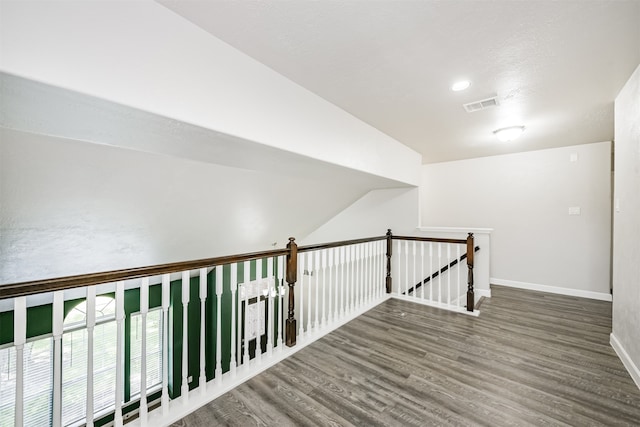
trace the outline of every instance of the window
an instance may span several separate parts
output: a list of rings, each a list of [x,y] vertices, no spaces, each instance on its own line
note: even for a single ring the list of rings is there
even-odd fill
[[[62,426],[83,425],[86,417],[88,353],[89,338],[86,326],[87,302],[81,302],[68,313],[64,320],[64,331],[62,337]],[[117,324],[115,320],[115,300],[107,296],[96,296],[96,323],[93,333],[93,414],[101,415],[114,408],[116,391]],[[23,358],[24,383],[23,387],[24,405],[24,426],[38,426],[52,425],[53,376],[54,356],[52,336],[48,336],[30,340],[24,345]],[[16,348],[8,345],[0,349],[0,426],[15,424],[16,368]],[[157,389],[162,379],[162,310],[158,308],[148,311],[146,323],[147,329],[146,339],[147,390]],[[141,314],[133,314],[131,318],[130,341],[130,360],[122,363],[130,363],[130,390],[133,397],[140,395],[142,322]]]
[[[52,380],[52,339],[48,337],[29,341],[23,346],[23,409],[23,426],[39,426],[51,424]],[[0,425],[14,425],[16,382],[16,351],[14,346],[0,350]]]
[[[147,355],[146,362],[146,377],[147,391],[159,385],[162,380],[162,312],[160,308],[149,311],[147,315],[147,336],[146,351]],[[131,364],[130,385],[131,395],[134,396],[140,393],[141,359],[142,319],[141,314],[136,314],[131,316]]]
[[[51,424],[52,407],[53,363],[53,339],[49,337],[27,342],[24,347],[24,426],[43,426]]]
[[[86,406],[88,339],[88,332],[86,328],[86,302],[81,302],[67,316],[64,322],[65,330],[62,340],[63,354],[62,377],[62,417],[63,425],[71,424],[85,419]],[[116,367],[116,341],[115,302],[111,297],[100,296],[96,298],[96,323],[93,336],[93,361],[94,413],[114,406]]]
[[[15,391],[15,380],[16,367],[15,361],[16,355],[14,346],[0,349],[0,426],[14,426]]]

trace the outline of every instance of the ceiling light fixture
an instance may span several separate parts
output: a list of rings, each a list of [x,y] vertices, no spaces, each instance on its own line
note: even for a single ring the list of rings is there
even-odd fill
[[[497,136],[500,141],[505,142],[511,141],[516,139],[524,132],[525,128],[524,126],[510,126],[512,127],[507,127],[496,130],[493,133]]]
[[[451,90],[454,91],[461,91],[467,89],[470,85],[470,81],[465,81],[467,80],[463,81],[460,81],[455,83],[451,86]]]

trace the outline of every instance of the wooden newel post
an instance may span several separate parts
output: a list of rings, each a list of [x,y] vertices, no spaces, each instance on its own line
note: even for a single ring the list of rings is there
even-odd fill
[[[466,252],[467,256],[468,278],[467,280],[468,284],[467,297],[467,311],[472,312],[474,311],[475,300],[474,293],[474,276],[473,272],[474,264],[474,240],[473,233],[469,233],[467,239],[467,248]]]
[[[390,228],[386,233],[387,239],[387,249],[386,256],[387,260],[386,271],[386,293],[391,293],[392,291],[391,263],[392,251],[392,233]]]
[[[286,265],[286,280],[289,288],[288,309],[288,314],[285,326],[285,341],[287,346],[291,347],[296,345],[296,320],[294,316],[295,312],[295,296],[294,289],[297,278],[297,245],[295,242],[295,238],[291,237],[287,246],[289,253],[287,254]]]

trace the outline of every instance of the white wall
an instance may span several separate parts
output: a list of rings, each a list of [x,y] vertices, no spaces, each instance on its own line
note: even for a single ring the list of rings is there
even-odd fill
[[[0,6],[0,70],[12,74],[96,97],[245,139],[417,186],[421,159],[419,154],[212,36],[163,6],[150,0],[130,2],[98,1],[61,1],[3,1]]]
[[[491,241],[491,283],[524,287],[601,299],[609,299],[610,266],[610,142],[605,142],[545,150],[426,165],[422,166],[422,180],[420,190],[422,226],[479,227],[492,228]],[[569,207],[580,207],[582,214],[574,216],[568,215]],[[570,162],[571,154],[577,154],[577,162]]]
[[[634,379],[640,388],[640,215],[640,65],[615,100],[615,204],[619,207],[614,214],[613,281],[613,329],[611,342]]]
[[[396,185],[396,182],[297,156],[288,159],[295,167],[285,164],[270,170],[250,170],[83,142],[38,135],[0,128],[0,283],[7,283],[210,257],[261,250],[284,247],[289,236],[303,237],[373,188]],[[308,173],[297,171],[302,164]]]
[[[390,228],[394,234],[402,234],[413,233],[418,224],[418,188],[401,188],[393,189],[374,190],[369,192],[315,230],[299,242],[304,245],[367,237],[382,236]]]

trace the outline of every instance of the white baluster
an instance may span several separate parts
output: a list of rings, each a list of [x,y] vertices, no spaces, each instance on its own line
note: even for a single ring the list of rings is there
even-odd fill
[[[164,274],[162,277],[162,312],[163,326],[162,330],[163,334],[162,347],[162,392],[161,403],[162,411],[164,416],[168,415],[169,405],[169,398],[168,389],[169,385],[168,378],[168,362],[169,358],[168,354],[169,344],[169,331],[168,312],[170,304],[170,274]]]
[[[401,274],[401,270],[402,248],[402,242],[398,240],[399,241],[396,241],[397,250],[395,252],[397,255],[397,278],[396,285],[397,293],[399,296],[402,292],[401,291],[401,281],[402,279]]]
[[[415,287],[417,283],[416,280],[416,270],[417,266],[416,259],[416,252],[417,254],[416,247],[416,240],[412,241],[413,264],[413,279],[411,285],[413,289],[413,297],[417,299],[417,290]]]
[[[140,375],[140,399],[139,414],[141,427],[147,425],[148,412],[147,395],[147,340],[147,319],[149,300],[149,278],[147,277],[142,278],[140,289],[140,304],[141,326],[141,356]]]
[[[273,351],[273,344],[272,340],[273,328],[273,307],[275,300],[275,291],[272,286],[272,279],[275,275],[273,269],[273,259],[271,256],[267,261],[267,273],[268,279],[267,285],[268,287],[266,296],[265,294],[266,302],[266,307],[268,312],[267,317],[267,339],[266,348],[268,356],[271,356]]]
[[[358,255],[359,269],[358,267],[359,275],[359,306],[362,307],[364,303],[365,285],[365,278],[366,280],[365,271],[365,264],[366,260],[365,255],[365,244],[358,244]]]
[[[377,241],[375,242],[369,242],[369,260],[370,264],[369,273],[369,279],[370,299],[374,299],[376,297],[377,287],[377,252]]]
[[[360,282],[361,278],[360,273],[360,249],[359,245],[354,245],[353,247],[354,253],[353,251],[354,271],[354,309],[358,309],[360,306]]]
[[[277,285],[278,307],[278,328],[277,345],[278,351],[281,351],[283,346],[283,336],[284,334],[282,322],[283,318],[283,302],[284,291],[283,280],[284,258],[282,255],[277,258]]]
[[[182,274],[182,292],[181,299],[183,307],[183,329],[182,368],[182,373],[181,396],[185,402],[188,400],[189,385],[188,384],[188,335],[188,306],[190,298],[190,272],[185,270]]]
[[[373,257],[372,259],[373,251],[373,246],[374,242],[366,242],[365,245],[367,258],[366,259],[366,280],[365,284],[366,294],[365,293],[366,298],[366,302],[371,302],[373,289],[372,284],[373,274],[372,276],[373,268]]]
[[[317,331],[319,327],[319,301],[320,299],[319,294],[320,286],[318,276],[321,270],[320,257],[320,251],[315,251],[315,257],[314,255],[315,261],[314,277],[315,293],[315,306],[314,317],[315,319],[313,324],[314,326],[314,331]]]
[[[335,268],[334,270],[335,274],[334,281],[334,291],[335,296],[334,311],[334,321],[337,321],[340,317],[340,289],[341,285],[340,278],[340,247],[333,249],[334,263]]]
[[[62,421],[62,358],[62,340],[64,316],[64,291],[56,291],[53,295],[53,306],[52,329],[54,345],[53,354],[53,393],[52,416],[52,421],[53,427],[61,427]],[[117,399],[116,400],[116,420],[118,412]],[[120,396],[117,393],[118,389],[116,387],[116,396]]]
[[[326,297],[327,291],[326,280],[327,258],[327,249],[322,250],[321,256],[322,268],[322,291],[321,289],[322,297],[322,316],[321,320],[323,328],[327,322],[326,305]]]
[[[244,310],[244,318],[243,322],[244,328],[244,350],[243,363],[247,370],[249,368],[250,359],[249,348],[248,325],[247,319],[248,317],[249,288],[250,278],[250,262],[245,260],[244,265],[244,284],[243,288]]]
[[[433,301],[433,297],[432,293],[433,289],[433,276],[432,278],[433,272],[433,246],[432,242],[429,242],[429,273],[430,277],[429,284],[429,301],[431,302]]]
[[[261,300],[262,290],[262,280],[260,280],[262,277],[262,259],[258,259],[256,262],[256,270],[257,304],[258,318],[256,335],[256,348],[255,353],[258,363],[260,363],[262,359],[262,347],[261,343],[262,339],[261,326],[263,324],[264,316],[262,310],[262,304]]]
[[[377,241],[375,251],[375,270],[374,274],[375,280],[375,291],[374,293],[376,298],[382,298],[382,287],[384,287],[384,275],[382,267],[381,268],[382,258],[381,241]]]
[[[237,322],[236,315],[236,307],[237,303],[236,299],[238,286],[237,281],[237,263],[230,264],[230,288],[232,297],[231,306],[231,326],[230,349],[230,368],[231,378],[235,378],[237,373],[236,348],[237,344],[236,333]],[[223,266],[219,266],[218,268]]]
[[[356,256],[357,262],[357,271],[358,277],[357,281],[358,299],[357,301],[358,307],[362,307],[363,303],[363,299],[364,271],[363,266],[364,268],[364,262],[363,245],[361,244],[356,245],[357,257]]]
[[[407,295],[408,297],[409,279],[409,272],[408,268],[409,254],[409,242],[405,240],[404,244],[405,248],[404,254],[405,252],[405,295]]]
[[[379,296],[381,297],[386,294],[386,240],[384,240],[379,242],[379,275],[380,279],[379,290]]]
[[[461,300],[462,300],[460,292],[460,273],[461,267],[460,269],[461,264],[460,259],[460,245],[456,245],[457,275],[457,281],[456,279],[457,287],[456,292],[457,300],[457,304],[456,304],[458,308],[461,308]]]
[[[93,426],[94,408],[94,377],[93,375],[94,371],[93,366],[94,362],[93,358],[94,348],[94,332],[96,316],[95,315],[96,311],[95,307],[96,291],[95,286],[87,286],[86,303],[87,308],[86,317],[87,341],[87,383],[86,406],[86,423],[88,427]]]
[[[124,300],[124,282],[119,280],[116,284],[116,292],[115,296],[116,310],[115,314],[116,322],[116,370],[115,393],[115,403],[114,426],[123,426],[122,404],[124,399],[124,331],[125,321]]]
[[[369,261],[370,265],[369,272],[369,287],[370,299],[374,299],[376,297],[377,287],[377,256],[376,252],[377,248],[377,242],[369,242]]]
[[[424,290],[425,286],[424,282],[425,278],[424,267],[424,242],[420,241],[420,251],[421,269],[421,273],[420,275],[421,279],[420,283],[421,285],[421,299],[424,300]]]
[[[372,242],[372,295],[373,299],[377,299],[379,296],[379,282],[380,278],[379,273],[379,241]]]
[[[438,304],[442,304],[442,297],[441,299],[442,291],[442,274],[440,273],[440,269],[442,265],[442,252],[441,243],[438,243],[438,268],[437,266],[438,272]]]
[[[345,289],[346,285],[345,280],[345,262],[346,257],[345,253],[346,251],[344,246],[341,246],[339,255],[340,257],[340,300],[340,319],[344,318],[345,314]]]
[[[379,296],[379,284],[380,286],[379,279],[380,279],[379,274],[379,241],[375,241],[372,245],[372,264],[373,262],[372,271],[372,297],[377,300]]]
[[[446,275],[447,273],[447,305],[451,305],[451,273],[449,269],[448,269]],[[446,261],[448,266],[451,260],[451,244],[447,244],[447,256]]]
[[[222,350],[221,314],[223,287],[223,265],[215,266],[216,278],[216,351],[215,368],[214,372],[216,384],[221,384],[222,378],[222,364],[221,362],[222,358],[221,354]]]
[[[16,362],[15,403],[15,408],[14,421],[16,427],[22,427],[24,418],[24,346],[26,342],[26,325],[27,321],[26,314],[26,297],[16,297],[14,300],[14,344],[16,352]]]
[[[200,363],[199,382],[200,394],[206,394],[206,359],[205,348],[206,326],[206,300],[208,296],[207,268],[200,268],[199,273],[199,293],[201,313],[200,320]]]
[[[298,254],[300,264],[299,267],[299,273],[298,277],[300,278],[299,295],[300,300],[299,309],[300,312],[299,317],[299,332],[298,334],[300,339],[304,339],[304,309],[305,303],[304,296],[305,272],[304,274],[307,258],[307,254],[303,253]]]
[[[354,289],[353,291],[354,283],[353,279],[355,275],[355,273],[352,262],[353,258],[353,246],[346,246],[345,250],[347,265],[347,275],[345,311],[348,316],[352,312],[354,307],[353,301]]]
[[[353,259],[352,257],[353,262],[354,280],[353,284],[354,298],[354,309],[357,309],[359,307],[360,289],[359,290],[360,282],[360,272],[359,270],[360,266],[359,259],[360,253],[358,245],[353,245]]]
[[[307,301],[308,303],[307,308],[308,316],[307,329],[307,333],[310,334],[312,330],[312,314],[311,305],[312,301],[311,294],[312,278],[311,274],[313,274],[313,252],[308,253],[307,266],[309,274],[308,279],[308,294]]]
[[[369,275],[369,262],[368,247],[368,243],[363,243],[361,248],[362,252],[362,270],[363,274],[362,287],[362,296],[363,304],[368,303]]]
[[[334,248],[327,249],[327,259],[329,271],[329,276],[328,274],[329,279],[328,291],[328,313],[327,322],[332,323],[335,317],[333,310],[335,310],[335,305],[332,300],[333,294],[332,289],[334,285],[333,275],[334,253]]]

